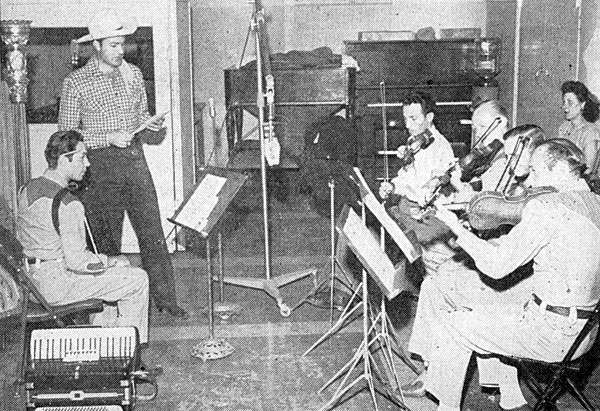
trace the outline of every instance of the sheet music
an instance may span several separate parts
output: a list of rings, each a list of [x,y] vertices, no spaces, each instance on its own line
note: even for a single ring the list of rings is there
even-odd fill
[[[397,244],[406,257],[411,263],[421,256],[420,248],[417,247],[407,238],[405,233],[399,228],[397,224],[389,215],[383,206],[371,191],[358,167],[353,168],[356,177],[357,177],[362,199],[367,208],[376,216],[378,220],[384,227]]]
[[[212,174],[207,174],[181,211],[177,217],[177,221],[182,224],[197,231],[202,231],[208,222],[208,218],[218,202],[219,198],[218,195],[228,179]]]
[[[136,134],[142,131],[148,127],[149,125],[158,120],[166,116],[170,111],[171,110],[167,110],[160,113],[158,113],[153,116],[149,118],[135,129],[132,134]]]
[[[395,282],[396,270],[389,258],[381,249],[379,242],[364,224],[359,216],[351,209],[349,209],[348,215],[341,231],[348,239],[349,245],[363,265],[368,270],[370,275],[375,279],[383,286],[385,293],[388,298],[392,298],[401,291],[395,287]]]

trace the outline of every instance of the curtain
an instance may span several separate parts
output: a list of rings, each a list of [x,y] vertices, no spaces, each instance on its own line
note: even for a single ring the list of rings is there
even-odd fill
[[[17,189],[30,179],[30,166],[29,139],[24,104],[14,104],[10,102],[8,86],[4,81],[0,81],[0,224],[13,232],[16,224],[17,198]]]

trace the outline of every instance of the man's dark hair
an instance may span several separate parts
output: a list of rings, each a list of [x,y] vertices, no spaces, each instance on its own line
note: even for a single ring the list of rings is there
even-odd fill
[[[567,81],[562,84],[561,89],[563,96],[567,93],[573,93],[580,103],[585,103],[582,112],[583,118],[589,122],[593,123],[597,121],[600,115],[600,108],[596,98],[582,82],[576,81]]]
[[[49,169],[56,169],[58,162],[58,158],[63,154],[73,152],[76,148],[78,143],[83,141],[83,136],[78,131],[72,130],[68,130],[64,131],[60,131],[53,133],[50,137],[45,150],[45,156]]]
[[[582,176],[586,168],[586,161],[585,154],[570,140],[561,138],[557,138],[540,142],[535,148],[544,148],[547,156],[546,163],[551,170],[559,162],[563,162],[567,164],[572,173],[579,177]]]
[[[434,113],[435,111],[436,104],[431,95],[425,92],[420,91],[416,91],[411,93],[403,99],[402,103],[403,105],[418,104],[421,106],[422,110],[425,115],[429,113]]]

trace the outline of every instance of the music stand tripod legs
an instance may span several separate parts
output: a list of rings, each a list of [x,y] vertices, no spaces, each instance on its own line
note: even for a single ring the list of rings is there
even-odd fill
[[[378,411],[378,407],[375,392],[374,374],[378,377],[389,399],[402,409],[407,411],[397,377],[393,358],[395,351],[388,330],[390,324],[385,307],[385,296],[383,296],[381,310],[378,315],[372,318],[370,302],[368,294],[368,287],[367,270],[362,269],[362,282],[353,295],[351,302],[362,290],[362,300],[349,311],[347,306],[345,312],[331,329],[304,354],[308,353],[322,341],[336,331],[357,308],[362,308],[363,326],[363,336],[362,341],[352,358],[328,381],[319,389],[320,393],[343,375],[344,376],[332,397],[319,411],[329,410],[338,402],[354,387],[364,380],[368,387],[375,411]],[[387,376],[390,381],[389,385],[385,383],[381,371],[373,357],[372,350],[382,350],[380,357]],[[362,372],[350,383],[350,378],[354,371],[358,367],[361,359],[363,363]],[[362,207],[362,222],[365,223],[365,206],[363,202]],[[405,355],[401,355],[404,362],[411,363]],[[400,398],[395,394],[400,393]],[[404,354],[400,348],[399,351]]]
[[[312,290],[299,301],[296,305],[292,307],[292,312],[305,303],[311,298],[322,292],[323,288],[329,283],[330,291],[329,305],[330,313],[330,324],[333,325],[334,309],[335,308],[334,301],[335,280],[337,279],[344,288],[353,293],[352,282],[348,274],[338,260],[336,253],[335,230],[335,181],[334,177],[330,175],[328,183],[330,198],[330,277],[317,282],[315,276],[314,286]],[[339,268],[344,278],[335,277],[336,267]]]

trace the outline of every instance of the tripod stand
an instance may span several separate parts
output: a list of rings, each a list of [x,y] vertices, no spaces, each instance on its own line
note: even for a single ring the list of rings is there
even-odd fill
[[[374,319],[371,315],[371,308],[368,296],[367,275],[367,269],[362,270],[362,281],[355,291],[351,300],[334,326],[303,354],[306,355],[327,338],[336,332],[358,309],[362,307],[363,325],[363,339],[351,360],[347,363],[328,381],[320,389],[319,394],[344,374],[345,375],[332,397],[320,410],[324,411],[331,408],[348,392],[359,383],[364,380],[368,387],[375,410],[378,410],[377,401],[375,394],[374,371],[379,380],[383,381],[382,375],[372,355],[372,350],[376,349],[381,351],[382,364],[392,386],[383,385],[388,398],[401,408],[407,411],[397,377],[393,359],[396,354],[416,373],[417,371],[404,352],[398,347],[394,348],[392,338],[388,331],[391,324],[386,312],[385,301],[386,296],[383,296],[381,310]],[[365,207],[363,202],[362,209],[362,233],[356,224],[356,215],[349,207],[344,212],[349,216],[342,227],[337,227],[340,236],[355,235],[364,236],[368,231],[364,225],[365,217]],[[360,375],[348,384],[349,379],[362,359],[363,369]],[[349,244],[352,249],[363,262],[364,257],[360,248],[353,244],[352,239],[349,239]],[[351,309],[349,308],[358,295],[362,290],[362,301]],[[371,267],[367,264],[363,263],[364,267]],[[400,393],[400,398],[397,397],[396,393]]]
[[[224,282],[239,286],[256,289],[261,289],[275,299],[280,310],[281,315],[287,317],[293,312],[280,295],[279,288],[311,275],[315,276],[317,271],[315,268],[281,275],[275,278],[271,277],[271,264],[269,232],[266,150],[266,139],[271,143],[274,138],[274,104],[275,90],[274,79],[271,73],[270,63],[264,26],[264,10],[259,7],[258,0],[249,1],[253,6],[252,19],[247,38],[248,39],[252,30],[254,32],[256,57],[257,80],[258,131],[260,143],[260,162],[263,220],[265,278],[263,279],[253,278],[225,277]],[[265,98],[269,107],[268,123],[265,123]],[[266,92],[263,91],[263,79],[266,79]],[[263,64],[265,70],[263,75]]]
[[[352,282],[349,275],[339,261],[337,255],[335,237],[335,189],[336,183],[332,172],[330,173],[328,181],[330,204],[329,216],[330,218],[330,278],[324,278],[319,282],[315,282],[313,289],[292,308],[292,311],[299,307],[322,292],[326,285],[329,283],[330,291],[329,299],[330,319],[330,324],[333,324],[334,312],[335,307],[334,300],[335,281],[338,280],[342,286],[348,290],[353,291]],[[335,276],[338,267],[343,276],[342,278]]]

